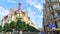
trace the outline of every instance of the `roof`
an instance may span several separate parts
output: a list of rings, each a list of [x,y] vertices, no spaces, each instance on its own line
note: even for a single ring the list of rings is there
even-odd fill
[[[23,14],[27,14],[27,12],[23,12]]]

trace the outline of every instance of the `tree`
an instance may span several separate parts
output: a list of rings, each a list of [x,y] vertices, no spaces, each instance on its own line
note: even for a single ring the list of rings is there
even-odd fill
[[[35,27],[28,25],[30,24],[27,24],[28,28],[28,31],[33,32],[38,32],[40,31],[35,28]]]
[[[16,28],[16,23],[13,21],[11,21],[9,27],[10,25],[10,27],[11,32],[13,28]]]
[[[20,31],[27,31],[27,26],[26,22],[22,21],[20,20],[22,19],[18,19],[16,23],[16,26],[19,34]]]
[[[3,29],[5,33],[6,34],[7,31],[8,33],[9,29],[9,23],[5,23],[3,27]]]
[[[27,31],[27,26],[26,22],[23,21],[22,24],[22,29],[23,31]]]
[[[0,26],[0,32],[2,32],[2,26]]]
[[[35,32],[39,32],[39,30],[34,27],[30,26],[32,27],[32,31]]]
[[[30,31],[29,27],[30,27],[28,23],[27,25],[27,31]]]
[[[16,23],[16,29],[18,30],[18,34],[21,34],[19,33],[22,29],[22,22],[19,18]]]

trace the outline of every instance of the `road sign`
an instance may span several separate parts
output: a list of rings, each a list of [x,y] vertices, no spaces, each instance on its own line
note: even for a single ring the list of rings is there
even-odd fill
[[[56,29],[56,25],[54,24],[52,24],[52,29]]]
[[[56,25],[54,24],[48,24],[48,28],[56,29]]]
[[[46,27],[51,28],[52,28],[52,24],[47,24],[48,26]]]

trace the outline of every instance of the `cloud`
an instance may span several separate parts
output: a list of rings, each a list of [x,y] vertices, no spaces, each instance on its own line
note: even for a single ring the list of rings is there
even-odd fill
[[[36,2],[36,0],[27,0],[25,1],[31,5],[35,4]]]
[[[41,8],[43,7],[39,4],[36,4],[33,6],[39,10],[43,9]]]
[[[27,11],[31,12],[33,10],[29,7],[28,6]]]
[[[27,8],[28,12],[29,10],[30,15],[35,15],[37,13],[35,12],[30,8]]]
[[[43,16],[36,16],[39,18],[43,18]]]
[[[4,17],[4,16],[9,14],[9,10],[8,10],[5,8],[0,6],[0,17],[1,15],[0,20]]]
[[[32,0],[26,0],[27,3],[36,8],[39,10],[43,9],[43,7],[40,3],[35,0],[34,1]]]
[[[31,12],[32,15],[35,15],[37,13],[35,12]]]
[[[12,3],[16,3],[16,1],[14,0],[8,0],[8,2]]]

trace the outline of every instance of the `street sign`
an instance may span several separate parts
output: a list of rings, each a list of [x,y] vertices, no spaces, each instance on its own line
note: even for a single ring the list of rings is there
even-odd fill
[[[52,29],[56,29],[56,25],[54,24],[52,24]]]
[[[48,24],[48,28],[56,29],[56,25],[54,24]]]
[[[52,28],[52,24],[48,24],[48,28]]]

